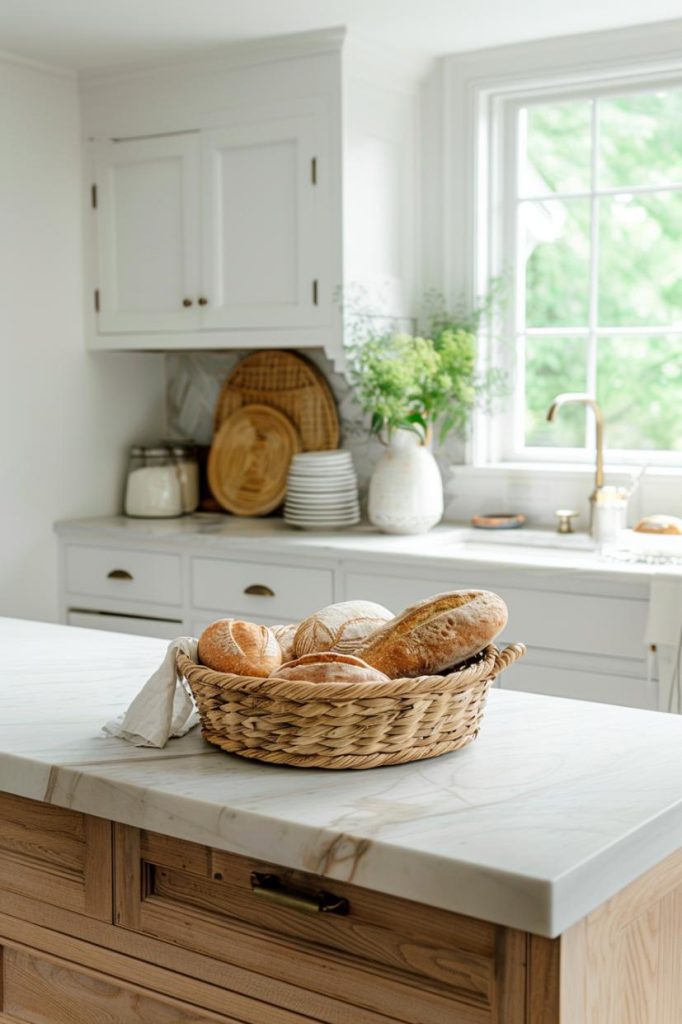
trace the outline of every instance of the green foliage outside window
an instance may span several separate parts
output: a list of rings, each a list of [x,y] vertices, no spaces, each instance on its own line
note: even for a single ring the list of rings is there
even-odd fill
[[[682,190],[671,186],[682,185],[682,88],[600,98],[594,106],[587,98],[528,107],[520,123],[525,126],[526,148],[521,170],[522,201],[519,206],[520,262],[525,265],[526,326],[553,329],[561,334],[526,336],[526,444],[584,446],[586,418],[574,409],[559,429],[546,427],[544,417],[549,399],[560,390],[588,390],[596,378],[596,394],[605,409],[609,448],[682,450]],[[595,292],[591,294],[592,215],[596,216]],[[590,343],[586,335],[575,336],[575,328],[604,328]],[[596,190],[618,190],[611,195],[575,195],[590,192],[594,168]],[[596,120],[597,153],[592,154],[592,116]],[[640,333],[619,333],[624,328],[644,328]]]

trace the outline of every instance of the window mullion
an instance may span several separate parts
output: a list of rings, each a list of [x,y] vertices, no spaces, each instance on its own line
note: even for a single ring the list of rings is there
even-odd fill
[[[597,383],[597,342],[596,331],[598,324],[598,312],[599,296],[598,292],[599,276],[599,225],[600,199],[597,194],[598,180],[599,144],[598,100],[592,99],[591,131],[591,177],[590,218],[591,227],[590,256],[589,328],[587,358],[587,391],[596,397]],[[586,425],[586,443],[589,449],[596,445],[596,425],[593,417],[588,417]]]

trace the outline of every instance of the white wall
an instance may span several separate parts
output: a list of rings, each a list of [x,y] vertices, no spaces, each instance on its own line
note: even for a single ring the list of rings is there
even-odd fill
[[[126,448],[133,440],[157,437],[164,429],[163,356],[86,353],[83,324],[80,151],[79,107],[75,79],[0,56],[0,370],[2,383],[0,418],[0,614],[49,619],[57,617],[57,552],[51,524],[58,518],[118,512]]]

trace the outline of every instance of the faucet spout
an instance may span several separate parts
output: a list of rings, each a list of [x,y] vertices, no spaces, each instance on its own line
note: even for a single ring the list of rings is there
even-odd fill
[[[557,412],[563,405],[572,404],[583,404],[591,408],[595,417],[596,462],[595,469],[595,493],[604,486],[604,422],[603,413],[597,400],[588,394],[582,393],[563,393],[556,396],[549,407],[546,418],[549,422],[553,422]]]

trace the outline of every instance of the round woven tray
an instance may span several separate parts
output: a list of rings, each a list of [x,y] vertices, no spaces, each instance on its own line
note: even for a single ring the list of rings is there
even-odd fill
[[[363,769],[429,758],[461,748],[474,740],[479,730],[489,686],[503,670],[526,652],[523,644],[511,644],[502,651],[491,645],[473,659],[445,675],[400,679],[384,683],[338,683],[318,684],[247,677],[216,672],[196,664],[183,653],[177,653],[177,665],[192,690],[200,715],[204,739],[224,750],[243,757],[284,765],[338,769]]]
[[[340,433],[339,419],[333,394],[328,383],[320,371],[304,357],[290,351],[266,350],[251,353],[239,362],[224,382],[216,406],[214,416],[214,432],[218,431],[222,423],[231,415],[246,404],[256,404],[272,406],[288,417],[300,433],[303,451],[328,450],[338,448]]]

